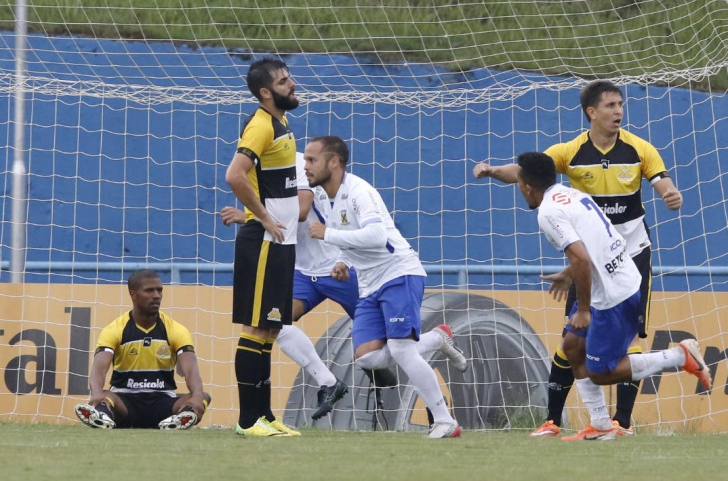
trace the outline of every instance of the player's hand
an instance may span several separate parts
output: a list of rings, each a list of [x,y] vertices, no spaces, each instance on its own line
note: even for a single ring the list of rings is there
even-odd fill
[[[662,199],[668,209],[673,210],[678,210],[682,206],[683,202],[683,198],[681,193],[675,188],[670,188],[662,195]]]
[[[572,277],[566,274],[566,270],[558,273],[546,275],[542,275],[539,277],[543,280],[552,282],[549,288],[549,294],[558,302],[560,302],[567,297],[568,293],[573,281]]]
[[[324,238],[326,227],[322,223],[318,222],[310,222],[309,233],[311,238],[323,240]]]
[[[106,396],[104,395],[103,391],[99,393],[91,393],[89,399],[89,405],[94,406],[98,404],[103,402],[107,402]]]
[[[181,408],[188,407],[192,408],[195,413],[198,417],[198,419],[201,418],[205,411],[202,395],[192,395],[185,403]]]
[[[589,327],[590,323],[590,312],[588,311],[577,310],[575,314],[571,317],[568,324],[575,330],[585,330]]]
[[[349,268],[342,262],[337,262],[333,268],[331,272],[331,277],[336,280],[341,282],[345,282],[349,280]]]
[[[278,243],[282,243],[285,238],[284,231],[286,229],[284,225],[279,222],[269,219],[265,220],[259,220],[267,232],[272,236],[273,242]]]
[[[490,176],[492,172],[492,167],[488,164],[480,162],[473,169],[473,174],[475,178],[481,178]]]
[[[241,210],[234,207],[226,206],[221,210],[220,215],[222,221],[225,226],[229,226],[230,224],[235,223],[241,224],[244,223],[245,217],[245,213]]]

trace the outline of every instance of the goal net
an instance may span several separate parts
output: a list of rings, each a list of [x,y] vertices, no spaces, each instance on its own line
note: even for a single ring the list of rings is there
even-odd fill
[[[193,332],[203,379],[214,400],[202,425],[233,425],[237,416],[233,352],[239,332],[230,322],[234,228],[221,224],[219,210],[236,202],[224,178],[244,120],[258,106],[244,84],[248,65],[265,54],[279,55],[290,67],[302,105],[288,115],[300,149],[315,135],[340,135],[351,148],[350,170],[379,189],[402,234],[412,243],[428,272],[422,330],[447,322],[468,358],[469,371],[457,373],[436,355],[432,359],[448,401],[461,424],[468,429],[530,429],[544,420],[550,359],[561,338],[564,306],[551,299],[538,274],[555,271],[566,262],[539,234],[535,214],[528,209],[515,186],[472,178],[475,163],[508,164],[519,154],[570,140],[587,127],[578,99],[579,89],[592,78],[610,79],[622,88],[625,101],[624,127],[658,148],[685,203],[679,212],[670,212],[646,181],[642,196],[653,241],[653,290],[649,337],[641,342],[644,350],[661,349],[695,336],[715,375],[715,390],[704,394],[693,377],[671,371],[642,381],[633,418],[638,429],[728,431],[725,363],[727,334],[728,216],[724,191],[728,166],[728,47],[728,4],[723,1],[519,1],[468,2],[312,0],[293,2],[131,0],[31,1],[25,23],[15,2],[0,2],[0,109],[0,139],[5,155],[0,167],[0,375],[0,419],[71,423],[74,404],[86,399],[90,361],[100,330],[131,306],[124,282],[136,267],[156,268],[166,286],[163,309]],[[299,321],[335,375],[351,387],[332,414],[314,426],[353,429],[425,429],[424,406],[399,371],[393,383],[374,384],[351,362],[350,322],[336,304],[326,302]],[[318,387],[307,373],[276,349],[273,369],[274,411],[296,425],[310,425]],[[575,392],[568,398],[565,421],[580,429],[588,418]],[[614,408],[616,388],[607,388],[609,407]],[[27,38],[12,29],[26,24]]]

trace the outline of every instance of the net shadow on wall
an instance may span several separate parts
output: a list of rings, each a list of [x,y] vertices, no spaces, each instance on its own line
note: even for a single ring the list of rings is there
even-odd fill
[[[464,373],[454,370],[438,351],[427,359],[446,383],[445,394],[456,420],[466,429],[502,429],[534,426],[542,421],[545,414],[549,369],[549,353],[529,324],[507,305],[488,297],[461,292],[437,292],[425,294],[422,307],[422,332],[426,332],[444,322],[450,326],[456,341],[468,360],[468,370]],[[347,316],[338,320],[316,344],[317,350],[335,376],[348,384],[350,389],[331,414],[317,421],[312,421],[310,416],[316,407],[318,386],[309,385],[311,379],[300,370],[288,399],[284,419],[287,424],[346,430],[368,430],[373,428],[405,431],[427,429],[424,414],[415,410],[418,397],[413,388],[407,385],[407,376],[399,369],[395,369],[399,385],[381,389],[381,410],[377,410],[372,386],[364,371],[352,363],[351,319]]]

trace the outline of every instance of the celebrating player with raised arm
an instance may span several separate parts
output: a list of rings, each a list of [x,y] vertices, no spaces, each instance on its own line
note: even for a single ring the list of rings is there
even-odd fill
[[[341,138],[331,136],[313,138],[304,151],[306,174],[311,187],[321,186],[327,195],[322,216],[326,223],[312,222],[309,229],[311,236],[341,248],[341,262],[337,262],[332,272],[334,278],[347,279],[350,265],[357,269],[360,298],[357,304],[352,331],[355,362],[364,369],[372,370],[391,367],[395,364],[401,367],[432,414],[435,421],[430,430],[429,438],[446,438],[459,436],[462,430],[449,413],[434,370],[422,357],[421,352],[433,351],[447,346],[446,353],[464,370],[466,366],[464,358],[454,345],[449,332],[420,337],[421,319],[420,309],[423,296],[426,274],[416,253],[398,231],[378,192],[363,179],[345,172],[350,152]]]
[[[609,81],[598,80],[585,85],[580,94],[581,107],[591,127],[570,142],[557,144],[547,149],[545,153],[554,160],[557,172],[567,175],[572,187],[591,195],[598,206],[626,241],[628,254],[632,257],[641,275],[641,295],[639,337],[645,338],[648,324],[652,274],[651,257],[651,244],[641,197],[642,178],[646,178],[670,210],[678,210],[682,204],[682,196],[668,176],[664,163],[656,149],[648,142],[620,128],[623,116],[623,99],[620,89]],[[574,378],[571,368],[560,344],[554,356],[549,377],[548,412],[546,421],[530,435],[534,436],[554,436],[559,434],[562,412]],[[618,384],[616,412],[613,419],[620,435],[632,435],[631,415],[639,388],[639,381]],[[493,166],[481,163],[473,168],[475,178],[490,177],[509,183],[517,182],[518,165]],[[574,286],[566,279],[562,286],[568,292],[564,314],[568,317],[576,298]],[[642,349],[635,338],[629,350],[633,354],[641,353]]]
[[[698,377],[706,390],[711,389],[711,374],[702,357],[697,341],[693,339],[685,340],[674,348],[643,354],[628,354],[628,348],[638,332],[641,309],[640,274],[627,249],[627,242],[589,195],[556,183],[556,170],[553,160],[544,153],[524,153],[519,156],[517,178],[520,191],[531,209],[538,209],[538,222],[548,241],[557,249],[565,252],[570,265],[563,272],[542,277],[553,282],[550,293],[560,296],[564,284],[573,281],[576,297],[562,342],[564,352],[573,369],[579,394],[589,410],[591,422],[586,428],[573,436],[561,438],[566,441],[613,439],[617,434],[617,429],[610,419],[601,385],[639,380],[672,367],[678,367]]]

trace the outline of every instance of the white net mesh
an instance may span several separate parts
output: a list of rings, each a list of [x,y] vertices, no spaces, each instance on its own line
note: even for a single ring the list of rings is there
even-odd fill
[[[35,1],[29,6],[26,76],[16,77],[16,35],[0,31],[0,111],[8,112],[0,130],[6,153],[0,172],[2,191],[0,318],[0,416],[26,419],[72,419],[72,404],[84,398],[85,363],[101,328],[130,306],[122,285],[133,268],[147,265],[160,271],[165,282],[184,285],[169,289],[164,306],[195,334],[204,379],[215,399],[206,423],[232,424],[237,403],[231,359],[237,331],[229,322],[233,229],[221,225],[219,209],[235,202],[223,177],[243,121],[256,105],[244,82],[248,64],[266,52],[281,55],[290,67],[303,102],[290,116],[301,149],[308,137],[330,134],[344,138],[352,149],[352,171],[373,183],[428,269],[430,293],[446,289],[499,300],[497,307],[480,298],[464,307],[457,297],[429,307],[428,321],[458,325],[455,335],[472,360],[470,374],[460,376],[437,364],[458,418],[469,428],[531,427],[543,415],[549,358],[560,339],[563,308],[545,295],[538,274],[564,262],[539,236],[534,215],[526,210],[515,187],[472,179],[474,162],[509,163],[522,151],[539,150],[570,139],[585,128],[577,93],[590,77],[610,78],[623,87],[626,102],[624,127],[656,145],[686,202],[678,215],[668,211],[646,182],[642,190],[653,240],[655,275],[650,336],[643,347],[662,348],[686,335],[697,336],[717,375],[716,386],[724,386],[726,278],[728,259],[725,198],[727,133],[728,4],[723,1],[447,2],[286,2],[267,7],[256,2],[209,1],[193,6],[186,1]],[[696,423],[703,429],[728,430],[728,402],[722,389],[698,397],[694,378],[671,373],[643,383],[635,414],[636,424],[664,429]],[[368,392],[368,381],[351,365],[346,328],[333,329],[342,311],[326,303],[300,323],[335,367],[334,372],[354,387],[340,407],[336,425],[368,429],[371,416],[359,402]],[[25,285],[10,285],[13,136],[13,96],[20,90],[26,95],[24,158],[28,169],[27,240]],[[311,382],[289,359],[275,353],[275,409],[309,423]],[[403,386],[384,400],[390,427],[422,423],[422,411]],[[0,1],[0,24],[10,29],[15,21],[14,3]],[[566,412],[577,427],[585,419],[573,395]],[[395,416],[405,404],[406,419]],[[521,316],[501,318],[502,311]]]

